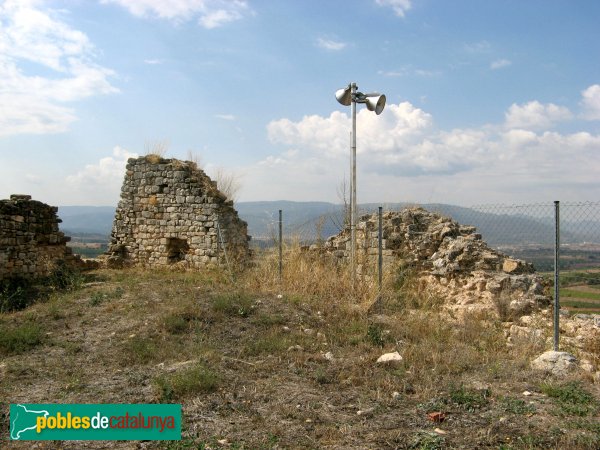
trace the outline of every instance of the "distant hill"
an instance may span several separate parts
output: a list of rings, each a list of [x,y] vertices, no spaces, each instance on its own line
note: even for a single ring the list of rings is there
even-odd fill
[[[241,202],[234,204],[241,218],[248,223],[249,234],[256,240],[269,241],[277,236],[279,209],[283,211],[284,234],[289,237],[295,237],[303,241],[312,241],[319,237],[324,239],[339,233],[343,223],[343,205],[323,202],[262,201],[260,202]],[[489,244],[493,246],[533,244],[551,246],[554,241],[554,223],[550,208],[544,215],[534,215],[535,211],[524,210],[520,214],[518,209],[511,210],[511,215],[502,209],[484,208],[480,210],[447,204],[422,204],[423,208],[451,217],[462,224],[475,226]],[[115,211],[115,207],[63,206],[59,208],[59,216],[63,221],[60,228],[66,233],[74,236],[84,234],[110,235]],[[561,242],[599,241],[600,223],[586,220],[578,222],[563,222],[561,233]],[[402,209],[408,206],[415,206],[415,203],[389,203],[381,205],[385,211]],[[359,205],[359,214],[376,212],[379,204],[371,203]]]
[[[116,207],[110,206],[102,206],[98,207],[92,206],[59,206],[58,216],[62,219],[61,230],[67,234],[71,233],[72,235],[85,234],[96,234],[106,236],[110,235]]]

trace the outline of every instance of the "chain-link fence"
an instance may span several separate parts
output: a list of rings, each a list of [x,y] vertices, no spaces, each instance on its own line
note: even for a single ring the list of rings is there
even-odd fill
[[[562,307],[571,311],[600,313],[600,202],[549,202],[545,203],[501,205],[478,205],[467,207],[439,204],[418,205],[397,203],[383,205],[383,211],[400,210],[409,206],[421,206],[428,210],[451,218],[461,224],[474,226],[488,245],[508,255],[534,264],[535,269],[552,283],[554,279],[555,261],[555,242],[558,235],[560,245],[558,256],[559,282]],[[307,218],[297,210],[283,211],[283,240],[289,242],[296,242],[302,245],[310,245],[337,234],[344,228],[346,213],[341,205]],[[276,246],[278,242],[278,213],[273,211],[264,223],[262,236],[254,238],[255,245],[265,247]],[[379,204],[361,205],[360,214],[375,213]],[[556,219],[557,211],[559,215],[558,229]]]
[[[533,263],[537,271],[549,274],[554,271],[555,243],[557,236],[560,244],[559,253],[560,288],[578,287],[582,289],[580,299],[596,299],[600,304],[600,295],[586,295],[582,292],[598,287],[600,293],[600,202],[565,202],[557,203],[518,205],[483,205],[472,207],[462,220],[454,216],[459,222],[476,226],[488,244],[507,254]],[[558,212],[558,225],[555,217]]]

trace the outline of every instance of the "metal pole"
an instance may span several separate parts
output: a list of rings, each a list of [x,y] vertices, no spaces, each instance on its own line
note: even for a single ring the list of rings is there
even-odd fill
[[[279,273],[279,281],[280,289],[281,291],[282,281],[282,228],[282,211],[280,208],[279,213],[279,224],[278,222],[279,230],[279,269],[278,267]]]
[[[352,195],[351,208],[351,270],[352,284],[354,289],[356,276],[356,232],[357,212],[356,189],[356,100],[355,96],[357,89],[356,83],[351,83],[351,89],[352,99],[351,104],[352,126],[352,138],[351,142],[352,164],[352,182],[351,191]]]
[[[555,209],[555,234],[554,269],[554,351],[559,351],[559,321],[560,315],[559,272],[559,265],[560,257],[559,259],[560,241],[560,212],[559,201],[554,201]]]
[[[383,251],[382,238],[382,206],[379,206],[378,211],[378,273],[378,307],[381,313],[382,305],[381,306],[382,299],[382,283],[383,261],[383,256],[382,249]]]

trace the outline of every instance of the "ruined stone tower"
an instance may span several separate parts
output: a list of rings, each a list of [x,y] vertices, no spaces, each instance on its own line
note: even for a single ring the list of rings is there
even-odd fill
[[[128,160],[125,177],[113,225],[109,250],[109,263],[121,263],[151,266],[165,266],[176,265],[198,268],[219,264],[226,261],[245,260],[249,254],[247,224],[239,218],[232,201],[227,200],[226,196],[218,190],[216,184],[192,162],[161,158],[155,155]]]
[[[71,240],[58,229],[61,221],[57,216],[58,208],[31,199],[30,195],[18,195],[14,194],[8,199],[0,200],[0,280],[15,278],[34,279],[46,277],[60,264],[74,268],[92,268],[92,264],[87,265],[79,256],[73,254],[71,248],[65,244]]]

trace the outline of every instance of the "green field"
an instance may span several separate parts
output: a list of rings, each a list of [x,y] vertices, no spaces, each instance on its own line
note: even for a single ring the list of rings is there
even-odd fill
[[[565,287],[560,289],[560,294],[561,306],[572,312],[596,313],[600,314],[600,286],[598,282],[599,273],[591,271],[571,271],[563,273],[560,277],[561,285]]]

